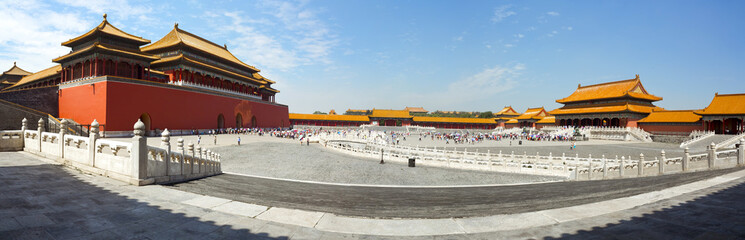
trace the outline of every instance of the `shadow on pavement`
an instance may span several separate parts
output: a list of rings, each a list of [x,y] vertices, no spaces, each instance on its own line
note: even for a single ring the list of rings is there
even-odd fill
[[[17,158],[1,159],[0,170],[0,239],[183,239],[231,238],[248,239],[288,239],[289,236],[270,237],[267,233],[253,232],[247,228],[264,226],[258,220],[240,217],[225,218],[224,214],[182,204],[163,202],[169,209],[165,209],[89,184],[83,180],[87,175],[73,175],[60,166],[47,164],[38,164],[27,166],[8,166],[10,161],[26,161],[27,157],[19,154]],[[205,220],[211,218],[235,223],[231,225],[217,224],[213,221]],[[139,193],[128,189],[135,197]]]
[[[616,224],[609,224],[603,227],[595,227],[588,231],[583,230],[573,234],[563,234],[558,238],[548,237],[543,239],[745,239],[745,182],[735,185],[681,204],[638,217],[634,217],[629,220],[623,220]]]

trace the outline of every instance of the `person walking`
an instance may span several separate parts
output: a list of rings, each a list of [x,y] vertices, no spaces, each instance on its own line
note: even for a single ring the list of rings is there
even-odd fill
[[[240,135],[237,139],[238,146],[240,146],[241,140]]]
[[[198,146],[201,142],[201,136],[198,136],[197,144]]]
[[[217,143],[217,137],[218,136],[214,135],[214,145],[218,144]]]

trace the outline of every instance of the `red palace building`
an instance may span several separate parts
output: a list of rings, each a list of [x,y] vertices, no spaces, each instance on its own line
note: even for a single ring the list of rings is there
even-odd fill
[[[69,53],[52,60],[58,65],[43,71],[2,91],[18,91],[29,88],[50,86],[58,87],[58,117],[72,120],[80,124],[89,124],[95,119],[102,125],[107,134],[130,134],[134,123],[140,118],[149,130],[163,129],[182,130],[236,128],[247,127],[289,127],[288,106],[275,103],[275,96],[279,91],[271,86],[274,82],[260,75],[258,69],[239,60],[227,50],[227,46],[221,46],[178,28],[178,24],[161,39],[152,44],[146,39],[129,34],[111,25],[104,14],[103,22],[86,33],[61,44],[72,49]]]

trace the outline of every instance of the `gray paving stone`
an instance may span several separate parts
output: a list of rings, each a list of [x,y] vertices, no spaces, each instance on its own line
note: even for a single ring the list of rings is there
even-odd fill
[[[36,214],[32,215],[20,216],[15,217],[15,220],[23,226],[26,227],[38,227],[50,225],[54,224],[54,222],[46,216],[42,214]]]
[[[6,217],[8,218],[4,218],[0,219],[0,232],[14,230],[19,229],[24,227],[14,218],[12,217]]]

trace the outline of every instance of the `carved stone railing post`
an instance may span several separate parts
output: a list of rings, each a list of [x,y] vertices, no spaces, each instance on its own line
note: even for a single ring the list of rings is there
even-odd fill
[[[59,151],[60,157],[62,160],[65,156],[64,151],[64,146],[66,131],[67,126],[68,122],[66,119],[62,119],[60,123],[59,140],[58,141],[59,147]]]
[[[644,154],[642,153],[640,153],[640,159],[638,161],[638,176],[643,176],[644,170]]]
[[[147,156],[148,152],[146,138],[143,136],[145,132],[145,124],[139,120],[134,124],[134,135],[132,139],[132,148],[130,154],[132,164],[131,173],[133,178],[139,180],[143,180],[147,178],[147,164],[148,158]]]
[[[183,175],[184,173],[184,159],[186,155],[185,156],[184,143],[184,139],[182,138],[178,138],[177,141],[177,148],[176,152],[181,153],[181,154],[178,160],[179,166],[179,175]]]
[[[682,158],[682,170],[683,172],[687,172],[689,169],[689,164],[690,158],[689,149],[687,146],[684,150],[684,154]]]
[[[43,118],[40,118],[38,122],[37,129],[38,146],[39,152],[42,152],[42,134],[44,130],[44,122]]]
[[[24,131],[28,130],[28,120],[25,118],[23,118],[22,121],[22,125],[21,130]]]
[[[189,170],[189,174],[193,174],[194,172],[195,153],[195,148],[194,144],[190,142],[188,145],[187,153],[191,156],[189,164],[190,166]]]
[[[708,167],[709,169],[713,169],[715,164],[714,164],[717,158],[716,154],[716,150],[717,150],[716,146],[713,142],[709,145],[708,150]]]
[[[603,163],[602,161],[603,167],[603,179],[607,178],[607,173],[608,169],[607,164],[607,158],[606,160],[605,155],[602,155]]]
[[[97,151],[96,150],[96,141],[98,138],[99,126],[100,126],[96,119],[95,118],[91,124],[89,133],[88,152],[88,164],[93,167],[95,167],[95,156]]]
[[[741,166],[745,165],[745,138],[744,138],[739,141],[739,144],[737,148],[737,166]]]
[[[666,155],[664,150],[662,150],[661,153],[661,158],[659,160],[658,165],[659,170],[658,175],[663,175],[664,173],[664,167],[666,159]]]
[[[619,177],[622,178],[623,178],[625,168],[624,164],[625,160],[625,158],[626,157],[622,156],[619,163]]]
[[[201,146],[196,146],[195,160],[196,166],[196,173],[201,173],[202,163],[202,150]]]
[[[592,155],[590,154],[588,154],[588,180],[591,180],[592,176],[593,167],[592,160]]]
[[[166,151],[164,158],[165,168],[165,172],[164,176],[166,176],[170,175],[170,171],[171,157],[170,159],[171,154],[170,137],[170,133],[167,128],[161,133],[161,145]]]

